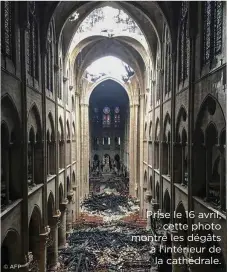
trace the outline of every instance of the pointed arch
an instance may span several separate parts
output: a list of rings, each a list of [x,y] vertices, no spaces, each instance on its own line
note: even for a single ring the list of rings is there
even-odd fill
[[[64,200],[64,192],[62,183],[60,183],[59,188],[59,203],[61,204]]]
[[[66,125],[67,133],[66,131],[67,135],[66,134],[67,138],[68,142],[70,139],[70,128],[68,118],[67,120]]]
[[[151,142],[152,138],[152,121],[150,121],[149,132],[149,139]]]
[[[18,250],[14,250],[16,249],[19,249],[21,246],[21,242],[19,233],[15,230],[16,229],[11,228],[9,229],[8,229],[4,237],[1,241],[1,266],[6,265],[13,265],[19,263],[20,263],[20,255]]]
[[[183,129],[187,130],[187,112],[184,106],[182,104],[177,115],[176,128],[176,141],[179,142],[181,141],[182,135],[182,131]]]
[[[51,221],[51,219],[54,214],[55,204],[55,200],[54,195],[52,191],[51,190],[48,196],[48,205],[47,203],[48,211],[48,217]]]
[[[66,179],[67,185],[67,193],[69,193],[71,189],[70,179],[68,175],[67,177],[67,181]]]
[[[20,140],[21,132],[20,127],[21,129],[21,122],[20,120],[18,111],[16,106],[13,100],[10,95],[6,94],[1,99],[1,122],[3,122],[7,125],[9,136],[9,141],[14,140],[10,138],[13,132],[15,136],[15,140],[18,141]]]
[[[59,137],[60,137],[59,141],[62,140],[64,140],[64,128],[62,118],[60,115],[59,119],[59,123],[58,127]]]
[[[158,116],[156,120],[155,133],[155,141],[159,141],[160,137],[160,122]]]
[[[171,119],[169,113],[167,112],[164,119],[164,128],[163,135],[164,141],[168,141],[168,133],[170,132],[171,128]]]
[[[37,106],[36,103],[33,103],[29,111],[28,116],[28,131],[30,131],[30,128],[33,127],[36,137],[36,141],[39,142],[41,141],[42,137],[42,132],[41,119],[39,111]]]
[[[204,99],[200,107],[200,109],[197,115],[196,121],[195,124],[195,130],[199,129],[201,128],[204,132],[210,122],[217,124],[216,127],[217,131],[221,131],[222,129],[226,127],[226,122],[224,114],[221,106],[217,99],[210,94],[208,94]]]
[[[50,136],[52,140],[55,140],[55,129],[54,120],[51,112],[50,111],[48,115],[48,119],[47,130],[48,128],[50,132]]]
[[[76,185],[75,184],[76,180],[75,174],[75,171],[73,169],[72,176],[72,184]]]

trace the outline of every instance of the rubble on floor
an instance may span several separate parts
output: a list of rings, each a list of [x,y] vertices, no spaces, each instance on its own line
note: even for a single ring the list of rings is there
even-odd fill
[[[132,241],[132,236],[141,235],[148,235],[147,231],[143,229],[137,229],[133,227],[126,226],[125,223],[119,223],[117,222],[112,224],[106,223],[96,227],[84,227],[80,229],[75,229],[68,240],[69,247],[61,250],[60,261],[68,269],[65,271],[102,271],[98,269],[107,269],[105,271],[126,271],[122,269],[129,269],[134,266],[135,268],[144,269],[150,269],[151,265],[150,257],[149,253],[150,249],[150,244],[145,242],[141,242]],[[143,270],[148,271],[150,270]]]
[[[61,272],[113,272],[117,271],[130,272],[142,272],[157,271],[156,268],[152,270],[152,262],[150,252],[150,242],[144,241],[136,241],[132,236],[145,235],[151,235],[146,229],[146,221],[139,217],[139,201],[129,196],[122,195],[113,188],[107,187],[108,190],[104,193],[97,195],[92,195],[81,204],[81,215],[74,225],[73,233],[69,235],[67,240],[68,246],[64,248],[60,249],[59,260]]]
[[[104,222],[115,221],[120,220],[123,216],[127,216],[134,213],[138,212],[139,210],[138,200],[135,199],[131,197],[128,197],[121,195],[107,192],[99,195],[94,195],[87,199],[82,203],[82,207],[81,209],[83,213],[86,213],[90,215],[98,215],[103,216],[104,220]]]

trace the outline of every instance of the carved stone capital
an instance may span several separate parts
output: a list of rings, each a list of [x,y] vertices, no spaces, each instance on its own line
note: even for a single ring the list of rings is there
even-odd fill
[[[69,201],[69,203],[72,199],[74,194],[73,190],[71,190],[67,193],[67,197]]]
[[[65,200],[65,202],[60,203],[59,208],[61,212],[65,212],[67,208],[68,200]]]
[[[45,226],[44,231],[45,232],[43,232],[39,235],[41,240],[42,240],[42,242],[46,243],[48,239],[49,233],[50,235],[50,230],[51,230],[49,226],[47,226],[49,225]]]

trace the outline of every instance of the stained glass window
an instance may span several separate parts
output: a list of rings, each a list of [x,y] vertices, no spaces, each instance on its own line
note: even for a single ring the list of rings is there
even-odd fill
[[[181,15],[180,29],[179,46],[179,82],[181,82],[185,80],[188,76],[189,68],[189,56],[190,44],[188,34],[188,2],[183,2],[185,1],[182,2]]]
[[[58,98],[61,99],[62,99],[62,79],[63,75],[62,64],[61,57],[59,60],[60,66],[59,73],[60,77],[59,75],[59,80],[57,81],[58,83],[58,89],[57,87],[58,91]]]
[[[165,94],[169,93],[170,92],[171,82],[171,53],[170,49],[171,45],[170,43],[168,29],[165,33],[165,40],[167,41],[165,49],[165,81]]]
[[[211,31],[212,13],[211,2],[204,2],[204,17],[203,15],[204,21],[204,57],[204,64],[205,64],[210,61],[211,42]]]
[[[210,62],[217,54],[221,53],[222,47],[222,31],[223,9],[223,5],[222,1],[208,1],[203,3],[203,36],[204,38],[203,43],[204,41],[203,47],[204,45],[203,52],[203,65],[204,65]]]
[[[221,53],[222,45],[222,27],[223,9],[223,4],[221,1],[213,3],[215,4],[214,11],[214,25],[215,41],[214,39],[215,54]]]
[[[110,127],[111,123],[111,118],[110,114],[104,114],[103,117],[103,127],[106,128]]]
[[[28,29],[28,38],[27,57],[28,73],[33,77],[38,80],[39,75],[38,64],[38,28],[35,16],[35,4],[32,3],[34,2],[30,2],[29,20]]]
[[[114,117],[114,125],[116,128],[119,127],[120,121],[120,114],[115,114]]]
[[[14,20],[13,22],[14,15],[13,2],[9,1],[4,1],[6,2],[1,2],[1,21],[2,25],[1,42],[2,43],[1,47],[2,53],[12,60],[13,57],[13,40],[14,36],[13,34]]]
[[[53,75],[52,58],[52,44],[50,39],[48,42],[47,54],[46,59],[46,86],[48,90],[53,91]]]

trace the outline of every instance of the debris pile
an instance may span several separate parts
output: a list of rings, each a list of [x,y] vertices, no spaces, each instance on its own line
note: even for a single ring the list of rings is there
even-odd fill
[[[104,220],[104,222],[115,221],[119,220],[120,219],[125,215],[126,216],[135,213],[139,211],[139,208],[138,201],[133,198],[124,196],[122,195],[111,193],[112,194],[106,193],[105,193],[98,195],[94,195],[87,199],[82,203],[82,212],[91,215],[98,215],[103,216]]]
[[[146,220],[141,219],[139,215],[139,201],[132,197],[120,193],[121,188],[120,183],[113,182],[109,178],[106,182],[105,189],[102,193],[96,195],[92,194],[89,198],[84,200],[81,204],[81,215],[75,223],[73,232],[68,236],[67,243],[67,247],[60,249],[59,260],[61,272],[119,272],[148,272],[157,271],[156,267],[152,271],[152,262],[150,252],[150,241],[142,241],[140,237],[150,235],[145,228],[146,224]],[[136,240],[136,236],[140,238]]]
[[[79,229],[74,231],[68,240],[69,247],[61,250],[60,261],[68,271],[101,271],[101,269],[107,269],[103,271],[127,271],[125,269],[130,269],[132,268],[145,269],[136,271],[149,271],[151,265],[149,252],[150,250],[150,244],[145,242],[135,240],[131,237],[138,235],[147,235],[148,233],[145,229],[137,230],[134,228],[128,227],[123,223],[110,224],[106,223],[104,225],[92,228],[90,227]]]

